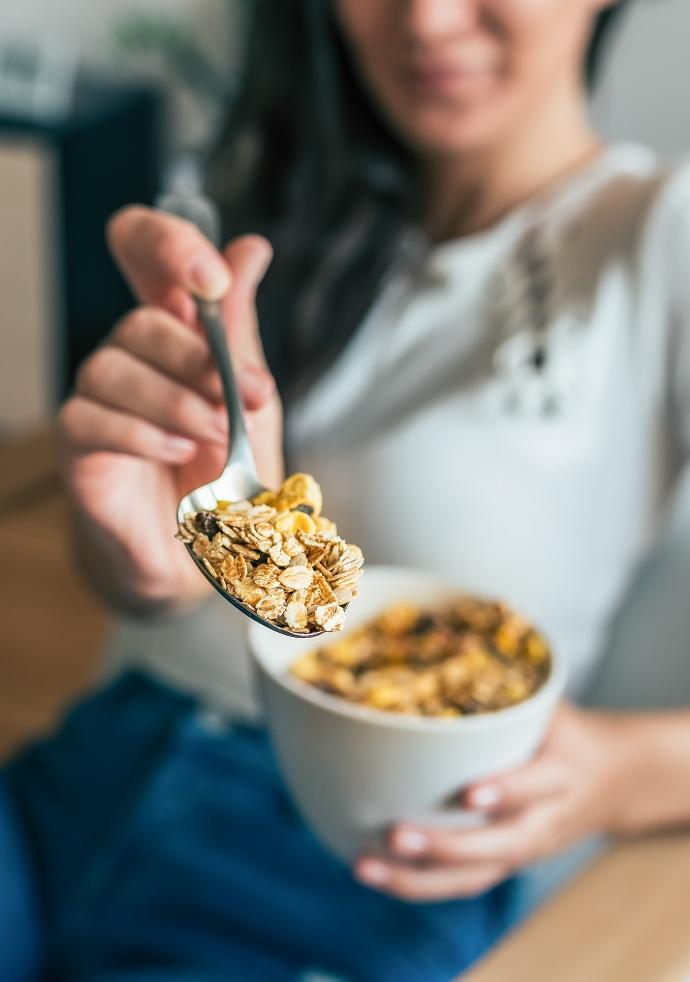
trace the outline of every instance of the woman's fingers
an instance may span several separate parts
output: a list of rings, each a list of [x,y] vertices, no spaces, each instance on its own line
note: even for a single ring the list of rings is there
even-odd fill
[[[512,771],[483,782],[479,782],[464,793],[463,802],[470,808],[488,812],[512,811],[523,808],[540,800],[557,796],[567,790],[570,777],[569,771],[558,757],[543,751],[534,761]]]
[[[66,406],[62,434],[69,449],[79,452],[105,450],[134,454],[163,461],[176,462],[191,458],[199,441],[224,447],[228,444],[228,418],[222,399],[222,389],[205,340],[168,313],[157,308],[138,308],[119,323],[109,341],[90,356],[78,372],[75,397]],[[259,418],[262,410],[274,404],[275,386],[272,377],[264,367],[247,364],[237,371],[238,386],[245,407]],[[104,427],[99,437],[99,425]]]
[[[524,814],[493,821],[485,827],[474,829],[457,829],[411,826],[399,826],[393,829],[389,839],[391,850],[398,856],[413,860],[456,864],[499,863],[507,867],[521,864],[522,858],[522,845],[530,838],[527,818]]]
[[[269,243],[260,236],[244,236],[232,242],[222,257],[191,223],[144,207],[129,207],[116,214],[109,224],[108,236],[112,252],[141,302],[159,309],[157,318],[144,309],[125,319],[116,331],[112,343],[88,361],[81,379],[82,393],[113,408],[139,415],[163,428],[196,439],[209,439],[209,412],[193,401],[189,392],[180,392],[180,385],[206,401],[220,403],[222,392],[202,334],[190,330],[186,340],[183,332],[196,323],[195,297],[223,300],[223,309],[238,385],[246,409],[256,412],[278,406],[276,388],[265,362],[255,308],[256,289],[273,255]],[[169,384],[151,388],[144,380],[142,367],[125,369],[123,358],[115,360],[110,352],[119,348],[131,354],[140,362],[164,376]],[[160,307],[174,316],[166,322],[161,315]]]
[[[195,455],[197,448],[195,442],[176,434],[169,433],[143,419],[106,407],[79,394],[70,398],[64,405],[58,417],[58,434],[70,453],[85,454],[96,451],[119,453],[145,458],[164,463],[180,464],[189,460]]]
[[[209,400],[219,402],[223,399],[220,379],[213,364],[209,348],[202,336],[190,330],[176,318],[159,308],[151,307],[140,307],[128,314],[117,324],[110,337],[109,344],[127,351],[157,370],[190,387]]]
[[[130,206],[115,214],[108,224],[108,241],[114,256],[130,285],[143,304],[165,309],[185,325],[190,327],[196,320],[194,297],[222,301],[231,350],[239,374],[245,367],[267,371],[255,308],[256,290],[272,258],[272,249],[267,240],[257,235],[243,236],[233,241],[222,256],[190,222],[144,207]],[[267,391],[265,383],[260,391]]]
[[[142,303],[165,307],[186,322],[193,320],[194,308],[192,296],[198,296],[208,300],[217,300],[224,296],[231,286],[232,276],[229,267],[220,254],[192,223],[156,210],[140,206],[128,206],[115,214],[108,223],[107,236],[112,253],[130,285]]]
[[[77,374],[76,393],[110,408],[144,420],[167,432],[204,442],[227,443],[227,417],[223,408],[213,404],[190,389],[171,379],[122,348],[106,345],[91,356]]]
[[[140,307],[121,320],[112,333],[109,345],[123,349],[162,373],[190,388],[211,402],[221,404],[223,397],[221,382],[206,342],[201,335],[191,331],[176,318],[159,308]],[[237,382],[246,409],[252,411],[262,408],[275,394],[275,385],[269,372],[264,368],[245,365],[237,369]]]
[[[377,857],[362,857],[355,866],[355,874],[361,881],[374,888],[407,900],[420,901],[475,896],[484,892],[507,877],[507,869],[497,862],[465,867],[440,866],[418,867],[407,864]]]

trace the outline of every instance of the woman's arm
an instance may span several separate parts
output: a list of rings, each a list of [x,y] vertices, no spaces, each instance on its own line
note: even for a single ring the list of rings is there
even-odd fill
[[[670,826],[679,826],[690,822],[690,710],[669,712],[629,713],[610,714],[602,717],[621,746],[620,793],[617,801],[611,803],[611,830],[615,833],[638,833]]]
[[[440,899],[480,893],[522,867],[560,851],[584,837],[598,833],[631,834],[690,823],[690,711],[659,713],[605,713],[587,711],[565,704],[558,711],[540,755],[525,766],[473,786],[462,795],[462,806],[487,814],[488,824],[478,829],[457,831],[405,825],[394,828],[390,836],[390,857],[361,857],[354,871],[367,884],[408,899]]]

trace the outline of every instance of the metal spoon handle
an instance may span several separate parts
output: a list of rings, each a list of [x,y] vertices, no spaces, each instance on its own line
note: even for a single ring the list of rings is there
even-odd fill
[[[255,463],[244,419],[243,409],[228,348],[225,330],[221,315],[219,303],[197,299],[197,308],[199,320],[206,334],[213,357],[220,376],[230,425],[230,446],[226,467],[239,465],[258,483]]]
[[[221,378],[230,427],[230,441],[226,468],[237,465],[260,487],[255,463],[244,420],[243,411],[230,356],[220,303],[196,299],[199,320],[206,334],[213,357]],[[221,222],[217,207],[209,198],[193,190],[184,189],[159,196],[156,203],[158,208],[193,223],[214,246],[219,247]]]

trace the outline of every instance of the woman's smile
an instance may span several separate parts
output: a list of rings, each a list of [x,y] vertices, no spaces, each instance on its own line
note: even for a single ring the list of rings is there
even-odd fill
[[[468,59],[461,60],[411,60],[401,66],[400,78],[411,95],[418,98],[447,100],[462,99],[483,93],[497,80],[498,70],[492,62],[486,59]]]

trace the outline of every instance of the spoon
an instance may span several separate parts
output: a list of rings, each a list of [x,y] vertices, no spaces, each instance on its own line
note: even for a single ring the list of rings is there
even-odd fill
[[[229,452],[224,469],[217,479],[194,490],[181,499],[177,511],[178,525],[189,512],[215,509],[219,500],[234,502],[253,498],[266,489],[259,480],[243,416],[243,412],[227,343],[220,302],[195,298],[199,322],[206,334],[211,352],[221,379],[231,434]],[[164,195],[156,203],[161,210],[192,222],[216,247],[220,244],[220,221],[216,206],[208,199],[198,194],[184,191]],[[218,592],[239,611],[264,626],[283,635],[300,638],[319,637],[324,631],[296,632],[261,617],[250,607],[223,589],[193,552],[191,544],[187,544],[188,552],[200,571]]]

